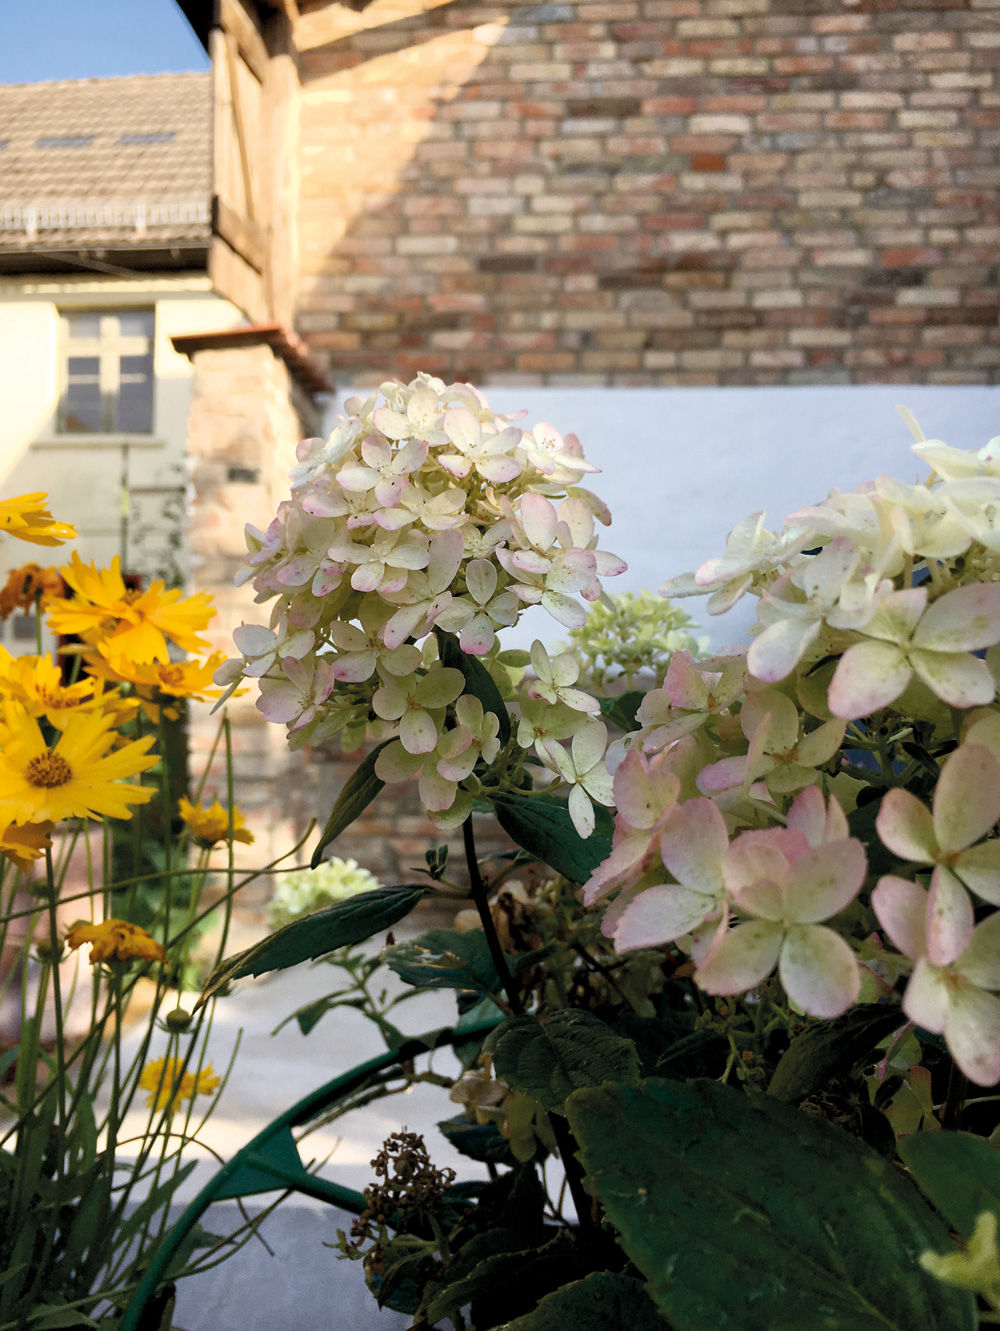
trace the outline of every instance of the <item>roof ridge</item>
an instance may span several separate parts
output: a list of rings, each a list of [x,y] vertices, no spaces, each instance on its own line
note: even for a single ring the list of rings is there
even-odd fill
[[[161,71],[156,73],[119,75],[60,80],[44,80],[15,83],[0,83],[0,89],[52,88],[86,84],[93,85],[98,84],[121,83],[128,81],[146,81],[188,78],[210,79],[211,70],[180,70],[178,71]]]

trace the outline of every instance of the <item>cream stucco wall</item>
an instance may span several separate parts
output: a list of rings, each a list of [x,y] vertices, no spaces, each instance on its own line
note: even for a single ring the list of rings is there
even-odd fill
[[[173,350],[170,336],[228,328],[246,322],[234,306],[213,294],[207,275],[183,273],[147,277],[83,275],[0,278],[0,376],[4,405],[0,439],[0,495],[13,495],[40,490],[48,493],[53,514],[76,525],[80,539],[57,552],[61,559],[77,548],[82,557],[104,564],[123,551],[128,569],[148,576],[187,571],[188,454],[187,437],[191,398],[191,361]],[[60,387],[60,311],[87,308],[120,309],[131,306],[155,308],[153,432],[148,435],[58,434],[57,410]]]

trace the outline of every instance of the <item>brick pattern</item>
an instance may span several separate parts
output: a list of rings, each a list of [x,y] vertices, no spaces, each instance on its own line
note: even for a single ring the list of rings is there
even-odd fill
[[[296,38],[302,56],[299,330],[339,381],[365,381],[422,370],[483,383],[681,385],[873,382],[992,383],[1000,381],[997,248],[1000,241],[1000,0],[857,0],[844,8],[821,0],[614,0],[494,5],[387,0],[363,9],[304,0]]]

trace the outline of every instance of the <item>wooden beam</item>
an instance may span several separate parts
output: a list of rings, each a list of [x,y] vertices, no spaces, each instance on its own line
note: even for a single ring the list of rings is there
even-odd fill
[[[219,7],[219,21],[222,28],[234,37],[240,53],[249,68],[260,83],[265,83],[269,62],[269,54],[265,43],[253,20],[238,0],[221,0]]]
[[[231,32],[225,32],[225,43],[230,93],[235,124],[237,144],[243,180],[247,218],[253,223],[256,219],[253,179],[251,173],[246,119],[240,93],[238,63],[240,56],[235,38]]]
[[[262,273],[264,266],[264,248],[260,230],[252,220],[245,219],[220,199],[218,195],[214,195],[212,201],[212,229],[214,234],[222,239],[258,273]]]

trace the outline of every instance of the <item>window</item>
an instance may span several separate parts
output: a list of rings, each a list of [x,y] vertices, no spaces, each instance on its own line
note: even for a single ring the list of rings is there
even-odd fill
[[[98,433],[149,434],[153,425],[153,310],[138,309],[110,311],[72,311],[63,313],[63,385],[58,420],[59,433]]]

